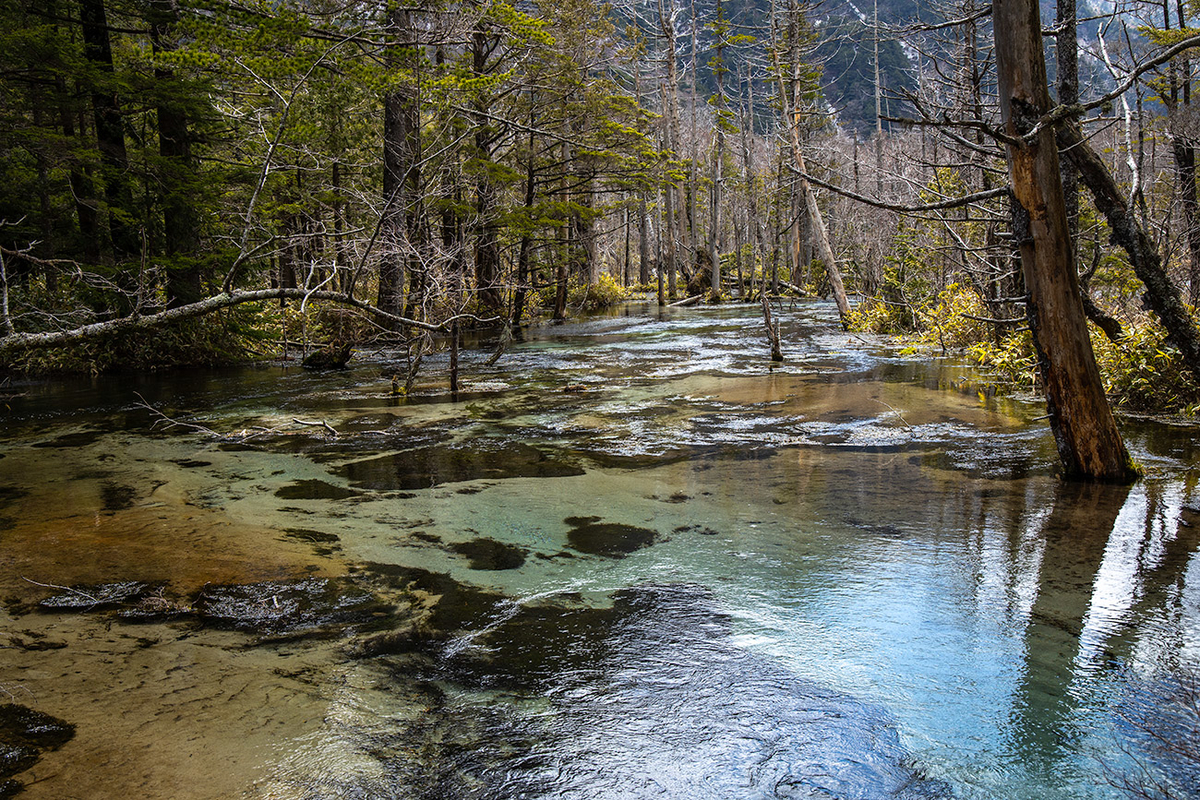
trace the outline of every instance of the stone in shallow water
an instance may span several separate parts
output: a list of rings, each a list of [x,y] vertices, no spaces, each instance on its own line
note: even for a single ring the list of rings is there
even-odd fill
[[[573,465],[553,459],[534,447],[521,443],[482,438],[472,440],[469,445],[424,447],[350,463],[336,470],[358,488],[383,491],[424,489],[444,484],[473,480],[530,477],[542,478],[584,475],[583,470]]]
[[[132,507],[138,491],[133,487],[125,485],[106,482],[101,485],[101,500],[104,511],[118,511]]]
[[[38,603],[39,609],[47,611],[106,611],[124,608],[136,603],[151,594],[160,590],[164,584],[154,584],[137,581],[125,581],[90,585],[79,585],[69,588],[64,592],[46,598]]]
[[[63,434],[51,440],[34,443],[31,447],[38,448],[74,448],[83,447],[93,444],[105,435],[105,431],[95,430],[89,430]]]
[[[13,797],[22,790],[21,783],[9,778],[33,766],[44,752],[57,749],[70,740],[75,734],[74,726],[54,717],[14,703],[0,704],[0,798]]]
[[[317,634],[324,630],[336,632],[352,625],[372,622],[380,615],[387,615],[393,610],[369,592],[345,580],[327,579],[311,579],[294,582],[269,582],[205,587],[193,605],[196,614],[206,623],[217,627],[264,635],[299,634]]]
[[[451,545],[450,549],[454,552],[469,558],[470,569],[494,571],[516,569],[525,563],[527,551],[519,547],[483,537],[468,541]]]
[[[656,531],[626,524],[601,522],[599,517],[568,517],[564,521],[573,528],[568,532],[568,542],[571,548],[589,554],[612,558],[622,558],[637,550],[654,544],[657,537]]]
[[[277,490],[274,496],[288,500],[340,500],[359,496],[360,492],[316,479],[309,479],[296,481]]]

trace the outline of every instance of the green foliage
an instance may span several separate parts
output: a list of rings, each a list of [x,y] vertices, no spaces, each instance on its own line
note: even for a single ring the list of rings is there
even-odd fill
[[[883,334],[915,334],[914,341],[919,344],[937,346],[943,349],[962,349],[976,344],[987,337],[989,332],[987,324],[975,318],[986,316],[987,309],[978,294],[972,288],[953,282],[931,300],[915,305],[893,303],[881,298],[867,298],[854,307],[848,317],[851,330]]]
[[[881,334],[894,334],[902,332],[898,329],[896,315],[890,305],[878,297],[868,297],[853,306],[846,318],[847,327],[850,331]]]
[[[1089,325],[1093,348],[1107,394],[1118,407],[1138,413],[1176,413],[1192,416],[1200,415],[1200,387],[1177,350],[1167,343],[1164,330],[1156,323],[1147,321],[1140,324],[1125,326],[1125,335],[1119,342],[1113,343],[1095,326]],[[1029,332],[1008,335],[998,346],[982,341],[970,347],[969,352],[974,361],[996,373],[1004,381],[1017,387],[1031,389],[1038,385],[1037,365]]]
[[[954,282],[940,292],[932,303],[915,311],[922,331],[920,338],[922,342],[939,346],[943,349],[961,349],[986,339],[989,333],[988,324],[977,318],[987,317],[987,309],[982,299],[973,289]]]
[[[972,361],[988,369],[1004,382],[1021,389],[1032,389],[1036,387],[1039,379],[1036,354],[1033,348],[1031,335],[1027,330],[1006,335],[998,345],[987,341],[979,341],[968,348],[968,353]]]
[[[584,313],[591,313],[610,308],[629,298],[630,291],[621,286],[615,278],[606,272],[602,272],[596,284],[591,285],[581,280],[572,281],[568,288],[567,304],[569,308]],[[536,296],[536,305],[546,309],[553,309],[557,289],[553,284],[540,289]]]
[[[1137,325],[1125,325],[1125,337],[1115,344],[1093,327],[1092,341],[1107,393],[1123,408],[1138,412],[1170,412],[1196,416],[1200,411],[1200,387],[1178,351],[1166,341],[1165,331],[1155,321]]]

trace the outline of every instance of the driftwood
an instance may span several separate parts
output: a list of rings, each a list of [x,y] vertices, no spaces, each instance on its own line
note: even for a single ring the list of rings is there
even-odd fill
[[[189,304],[148,314],[137,314],[100,321],[68,329],[33,333],[10,332],[0,336],[0,352],[25,348],[49,347],[70,344],[99,336],[153,327],[204,315],[241,304],[272,299],[308,299],[334,303],[360,310],[392,328],[410,327],[430,331],[445,331],[459,319],[467,318],[479,322],[496,322],[495,318],[482,319],[471,315],[460,315],[436,324],[411,319],[391,313],[341,292],[283,288],[267,289],[224,293]]]
[[[702,300],[703,296],[702,294],[697,294],[668,305],[668,307],[686,307],[696,305]]]

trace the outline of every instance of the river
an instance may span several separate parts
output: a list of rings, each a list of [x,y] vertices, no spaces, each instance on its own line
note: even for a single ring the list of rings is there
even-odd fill
[[[1122,431],[1147,476],[1131,488],[1060,483],[1042,405],[1002,396],[961,359],[905,353],[878,339],[840,332],[830,305],[810,301],[779,310],[786,362],[772,366],[755,308],[658,309],[632,304],[619,313],[522,331],[493,365],[489,340],[464,350],[461,393],[449,397],[445,352],[428,359],[410,397],[391,396],[395,353],[360,351],[348,371],[317,373],[275,363],[244,369],[17,383],[8,387],[0,436],[0,773],[0,790],[41,798],[859,798],[992,798],[1074,800],[1126,797],[1116,785],[1146,774],[1183,796],[1200,796],[1195,683],[1200,661],[1200,514],[1196,486],[1200,427],[1122,419]],[[1155,737],[1193,745],[1191,758],[1163,752]]]

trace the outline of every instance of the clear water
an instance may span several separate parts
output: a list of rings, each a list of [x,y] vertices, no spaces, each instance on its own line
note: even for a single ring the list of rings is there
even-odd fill
[[[350,372],[318,374],[285,367],[13,386],[0,430],[0,620],[0,688],[18,702],[75,724],[76,737],[17,776],[29,797],[427,798],[1118,798],[1114,783],[1146,766],[1183,796],[1200,795],[1196,765],[1156,754],[1142,729],[1175,720],[1174,686],[1200,665],[1196,428],[1126,420],[1123,431],[1148,477],[1132,488],[1067,485],[1054,478],[1054,449],[1037,404],[997,397],[960,361],[901,355],[874,340],[837,331],[828,305],[802,304],[782,312],[787,362],[772,369],[754,308],[658,311],[635,306],[618,315],[528,331],[491,367],[488,341],[464,353],[463,393],[452,401],[436,357],[411,398],[391,398],[389,353],[361,355]],[[148,581],[176,613],[131,620],[117,604],[44,610],[36,602],[118,581]],[[299,589],[325,583],[373,595],[387,610],[280,626]],[[141,398],[173,419],[208,429],[171,425],[140,405]],[[220,587],[256,585],[247,596]]]

